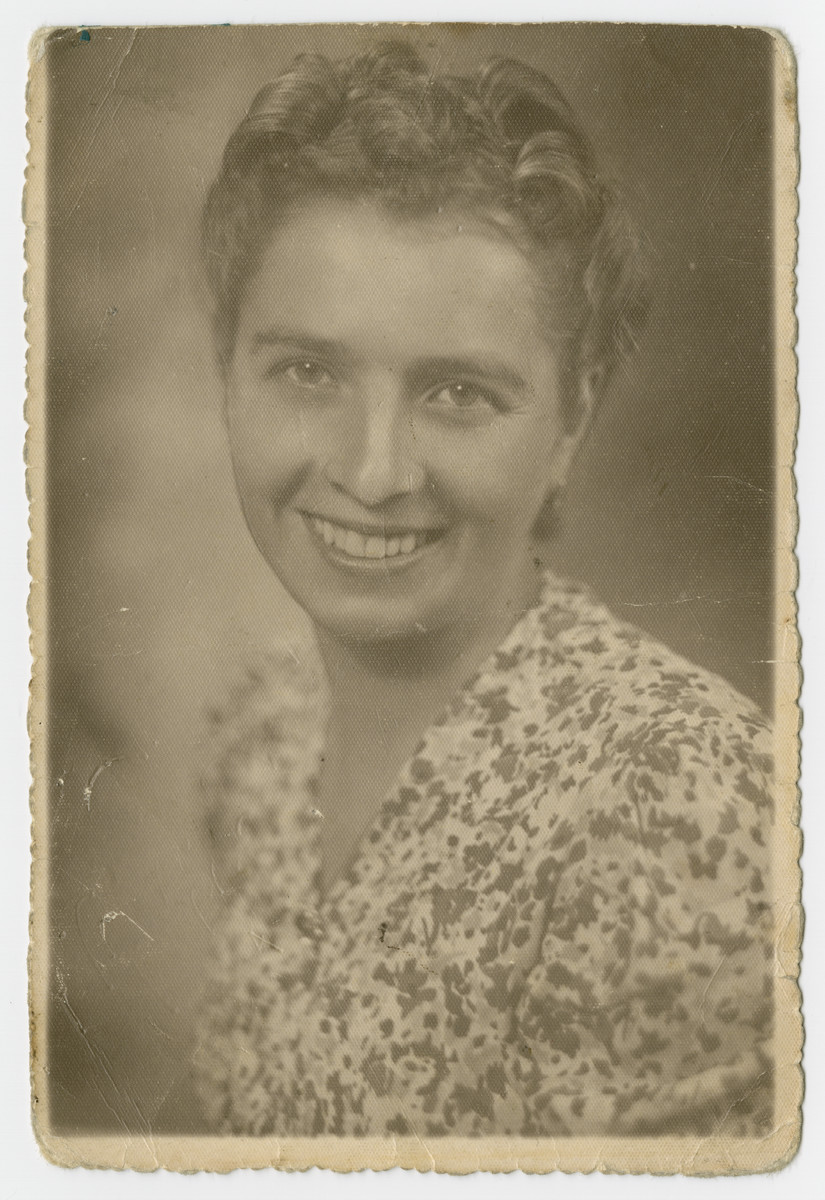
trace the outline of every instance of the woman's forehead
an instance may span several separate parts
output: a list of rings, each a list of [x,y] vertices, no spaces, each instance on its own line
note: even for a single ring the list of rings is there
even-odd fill
[[[528,259],[488,216],[451,205],[430,213],[412,216],[392,214],[374,201],[366,198],[359,201],[316,199],[290,214],[273,233],[263,254],[263,265],[300,259],[308,265],[322,264],[327,271],[343,270],[355,276],[363,273],[362,264],[367,264],[377,279],[397,277],[398,285],[426,283],[448,272],[481,271],[486,278],[498,278],[503,286],[530,290],[535,279]]]
[[[506,336],[518,343],[547,333],[538,307],[542,290],[537,272],[524,253],[487,217],[451,207],[423,217],[398,217],[381,209],[376,203],[318,200],[293,213],[271,236],[247,290],[241,325],[273,320],[322,325],[360,336],[386,334],[387,328],[440,341],[458,336]]]

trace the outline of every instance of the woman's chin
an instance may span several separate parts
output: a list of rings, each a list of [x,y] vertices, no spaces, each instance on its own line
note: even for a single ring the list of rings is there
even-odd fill
[[[317,594],[301,603],[315,625],[329,636],[346,643],[364,647],[372,645],[377,648],[394,644],[420,645],[441,630],[445,622],[439,617],[438,606],[430,596],[419,598],[413,593],[404,595],[338,596]]]
[[[377,588],[371,593],[355,590],[324,591],[320,588],[297,598],[315,626],[329,637],[351,646],[363,649],[373,647],[377,653],[392,648],[397,652],[399,668],[404,654],[418,655],[422,663],[430,658],[427,647],[435,643],[442,643],[447,630],[451,630],[451,639],[461,641],[462,626],[472,627],[473,621],[470,613],[463,622],[461,598],[455,590],[448,587],[446,579],[442,579],[440,588],[430,584],[403,588],[387,587]]]

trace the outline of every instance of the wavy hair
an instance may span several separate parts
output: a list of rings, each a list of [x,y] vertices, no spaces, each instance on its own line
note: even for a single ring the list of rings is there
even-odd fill
[[[590,143],[556,85],[543,73],[514,59],[495,58],[473,76],[436,75],[408,44],[392,42],[359,57],[338,63],[319,55],[300,55],[278,78],[260,90],[226,146],[220,171],[206,202],[202,229],[207,275],[213,297],[216,343],[224,363],[231,355],[243,291],[270,235],[295,207],[313,196],[370,197],[399,217],[423,217],[455,202],[492,219],[519,244],[551,291],[558,290],[560,259],[567,263],[566,318],[573,324],[578,365],[597,365],[607,377],[635,345],[647,309],[647,294],[636,236],[612,187],[598,173]]]

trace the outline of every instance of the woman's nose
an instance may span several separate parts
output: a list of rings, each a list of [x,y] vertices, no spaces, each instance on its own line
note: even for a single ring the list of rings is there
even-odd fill
[[[326,474],[330,481],[367,507],[375,507],[397,496],[416,492],[422,488],[424,481],[424,469],[417,452],[411,414],[406,410],[397,388],[384,384],[363,390],[353,405],[343,415],[343,427],[338,429],[340,437],[327,463]]]

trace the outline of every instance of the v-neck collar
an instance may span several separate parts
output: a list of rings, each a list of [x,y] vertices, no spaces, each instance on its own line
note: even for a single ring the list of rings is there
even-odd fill
[[[420,788],[422,764],[432,760],[443,762],[451,757],[449,750],[445,755],[444,742],[449,740],[452,731],[467,727],[467,719],[473,709],[478,717],[479,696],[484,694],[489,684],[499,684],[502,665],[510,676],[519,651],[533,643],[540,616],[555,592],[553,576],[544,571],[536,602],[523,612],[500,643],[481,663],[423,732],[412,753],[400,769],[379,807],[374,818],[366,827],[345,867],[325,890],[322,886],[321,817],[316,805],[328,709],[328,692],[325,681],[318,709],[318,720],[321,730],[302,787],[306,800],[305,811],[315,815],[316,835],[311,839],[316,861],[312,878],[313,908],[320,915],[337,908],[345,894],[363,880],[364,872],[361,866],[370,846],[381,840],[386,829],[406,817],[412,804],[421,802]],[[466,768],[466,757],[464,751],[451,755]],[[314,645],[316,669],[322,671],[319,653]],[[434,738],[443,744],[437,750],[430,748]],[[427,814],[422,811],[416,814],[419,821]],[[370,881],[378,886],[379,879]],[[508,661],[501,665],[502,657]]]

